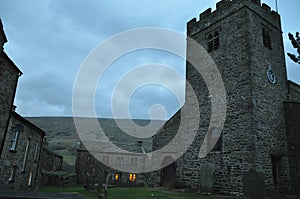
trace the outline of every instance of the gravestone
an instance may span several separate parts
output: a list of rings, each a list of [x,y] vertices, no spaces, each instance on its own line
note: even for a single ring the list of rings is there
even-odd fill
[[[214,173],[215,169],[212,165],[208,164],[205,164],[201,166],[200,171],[200,178],[201,176],[200,186],[201,192],[206,193],[213,193],[214,185]]]
[[[265,197],[264,181],[264,177],[263,173],[257,171],[253,168],[251,168],[248,172],[244,173],[243,178],[244,187],[243,185],[244,191],[244,197],[248,199],[264,199]]]

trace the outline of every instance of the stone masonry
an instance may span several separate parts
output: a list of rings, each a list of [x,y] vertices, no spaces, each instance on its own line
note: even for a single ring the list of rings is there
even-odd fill
[[[41,170],[44,171],[62,171],[63,163],[63,156],[60,155],[54,152],[49,150],[48,148],[43,145],[42,153],[41,162]]]
[[[107,173],[112,175],[109,182],[110,185],[121,186],[144,186],[145,175],[138,173],[132,173],[124,172],[129,168],[133,168],[140,167],[140,169],[144,169],[145,165],[145,155],[141,153],[134,157],[125,153],[110,152],[106,152],[101,150],[97,150],[97,146],[94,151],[89,151],[81,144],[77,151],[77,155],[76,159],[75,170],[77,177],[77,184],[88,184],[92,185],[93,184],[98,183],[99,174],[103,171]],[[130,180],[129,175],[135,175],[135,180]],[[137,150],[140,148],[134,146],[130,148],[133,150]],[[118,179],[116,179],[116,175],[118,175]],[[107,143],[103,143],[104,146]],[[116,168],[120,168],[119,170]],[[130,145],[130,143],[127,144]]]
[[[225,85],[227,97],[227,108],[225,124],[220,139],[221,147],[209,153],[205,158],[199,159],[198,154],[204,138],[209,129],[211,106],[208,89],[202,77],[191,65],[187,63],[187,79],[196,93],[199,101],[199,107],[186,107],[192,113],[194,108],[199,108],[201,114],[197,134],[193,143],[182,157],[176,161],[176,186],[202,191],[203,180],[200,169],[202,165],[207,164],[214,168],[213,185],[214,192],[223,194],[240,196],[244,194],[243,176],[251,169],[263,174],[264,178],[264,187],[267,193],[274,191],[289,192],[291,187],[287,150],[284,117],[284,103],[287,99],[287,79],[280,16],[265,4],[261,4],[260,0],[223,0],[217,3],[217,10],[212,12],[210,8],[200,14],[200,20],[193,19],[187,23],[187,35],[195,40],[206,49],[217,65]],[[180,115],[180,111],[171,118],[160,132],[154,136],[153,145],[153,150],[159,149],[172,139],[177,130],[181,117],[189,117],[185,115]],[[153,173],[152,184],[158,186],[161,182],[161,171]],[[273,71],[277,79],[268,80],[267,71]],[[188,102],[191,91],[186,89],[186,102]],[[187,45],[187,56],[194,53]],[[211,39],[215,42],[210,43]]]
[[[13,107],[13,103],[17,84],[19,76],[22,74],[21,72],[13,62],[7,55],[3,50],[3,47],[7,40],[4,32],[2,23],[0,18],[0,21],[0,56],[0,155],[2,150],[8,126],[9,116],[10,118],[10,113]]]
[[[3,190],[19,190],[17,191],[37,190],[40,182],[41,171],[39,168],[40,163],[43,139],[45,134],[46,133],[16,113],[12,112],[8,131],[2,153],[1,158],[3,161],[2,169],[0,172],[0,189]]]
[[[299,149],[300,143],[300,89],[300,85],[290,81],[288,81],[288,91],[289,89],[288,101],[284,103],[285,115],[286,132],[287,136],[288,154],[289,160],[290,172],[292,184],[292,188],[294,192],[300,195],[300,147]]]

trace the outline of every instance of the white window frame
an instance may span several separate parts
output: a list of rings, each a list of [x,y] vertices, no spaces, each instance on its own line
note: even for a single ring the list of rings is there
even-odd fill
[[[123,165],[124,163],[124,157],[117,157],[117,165]]]
[[[34,172],[30,171],[28,179],[28,186],[31,186],[32,184],[33,173]]]
[[[10,149],[10,151],[16,151],[17,144],[19,135],[19,130],[15,130],[14,135]]]
[[[22,172],[25,172],[26,164],[28,155],[28,151],[30,142],[30,140],[28,137],[26,147],[23,160],[22,168]]]
[[[11,174],[9,178],[9,182],[13,182],[14,180],[17,167],[15,166],[13,166],[11,170]]]
[[[38,158],[39,148],[39,143],[37,142],[36,144],[34,156],[34,162],[37,162]]]

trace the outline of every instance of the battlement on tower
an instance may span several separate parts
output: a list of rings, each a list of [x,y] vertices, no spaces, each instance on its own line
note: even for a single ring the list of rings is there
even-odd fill
[[[280,16],[277,12],[271,9],[271,7],[266,4],[265,3],[261,4],[261,0],[220,0],[216,5],[216,10],[212,11],[210,7],[199,15],[199,19],[198,21],[195,17],[187,23],[187,27],[188,33],[189,35],[194,33],[200,30],[204,29],[220,20],[237,11],[243,8],[247,8],[258,14],[263,17],[263,18],[274,26],[281,31]]]

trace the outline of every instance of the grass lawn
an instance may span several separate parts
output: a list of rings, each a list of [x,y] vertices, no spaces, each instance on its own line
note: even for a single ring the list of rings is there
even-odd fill
[[[81,186],[76,186],[61,188],[63,187],[51,186],[47,186],[43,187],[40,187],[40,190],[38,191],[44,192],[61,193],[77,193],[83,196],[87,199],[97,199],[97,197],[96,192],[88,192]]]
[[[63,158],[64,162],[68,163],[70,165],[75,165],[76,160],[76,156],[71,154],[68,150],[56,150],[55,153],[56,151],[59,155],[63,156]]]
[[[108,199],[142,199],[197,199],[220,199],[217,197],[212,196],[210,197],[202,197],[198,195],[192,194],[188,194],[171,192],[155,190],[144,188],[112,188],[108,189]],[[97,195],[96,192],[89,192],[85,191],[83,187],[81,186],[66,187],[64,188],[52,186],[48,186],[46,187],[42,187],[39,191],[46,192],[60,192],[77,193],[83,195],[85,198],[90,199],[97,199]]]

